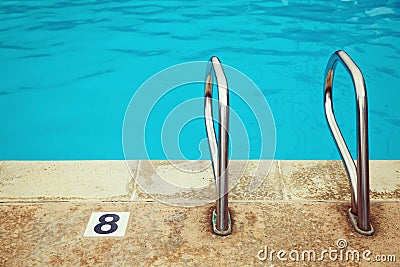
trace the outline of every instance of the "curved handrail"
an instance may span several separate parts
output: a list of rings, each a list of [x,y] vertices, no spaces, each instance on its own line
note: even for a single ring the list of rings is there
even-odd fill
[[[369,165],[368,142],[368,120],[367,97],[366,87],[363,76],[360,70],[347,53],[340,50],[331,55],[325,71],[324,96],[324,105],[326,118],[340,154],[348,175],[351,187],[352,208],[348,211],[352,223],[356,231],[365,235],[372,235],[374,230],[371,224],[370,215],[369,182]],[[332,99],[332,92],[334,72],[339,61],[351,76],[355,90],[357,106],[357,168],[353,160],[339,128],[334,115]]]
[[[205,100],[204,105],[206,130],[212,159],[212,164],[218,198],[216,202],[216,208],[213,212],[213,220],[212,218],[214,232],[220,235],[227,235],[231,233],[231,223],[228,206],[228,142],[229,138],[228,134],[229,126],[229,93],[227,81],[221,64],[218,58],[214,56],[210,60],[211,65],[207,71],[205,90]],[[214,71],[218,89],[219,117],[219,144],[218,146],[214,125],[212,103],[212,75]]]

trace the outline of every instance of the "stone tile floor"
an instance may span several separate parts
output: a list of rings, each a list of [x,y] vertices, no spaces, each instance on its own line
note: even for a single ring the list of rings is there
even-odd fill
[[[215,189],[210,167],[207,162],[188,162],[132,161],[127,164],[123,161],[83,161],[19,162],[5,161],[0,164],[0,225],[0,266],[400,266],[400,161],[370,161],[372,222],[376,230],[375,236],[367,237],[355,233],[346,215],[350,202],[349,184],[341,161],[289,161],[257,162],[232,161],[230,175],[235,186],[230,193],[230,206],[233,222],[233,234],[224,238],[213,234],[210,222],[213,203],[192,207],[174,206],[156,201],[140,188],[154,189],[158,199],[194,206],[199,200],[209,201]],[[131,212],[124,237],[87,237],[83,235],[91,213],[96,211],[105,212]],[[176,186],[162,190],[153,184],[162,181]],[[392,255],[396,256],[396,262],[378,262],[376,256],[393,261]],[[352,260],[352,253],[360,253],[360,261]],[[338,247],[338,240],[346,241],[347,247]],[[316,259],[308,258],[310,251],[316,252]],[[182,192],[195,192],[195,194],[183,194],[175,187],[184,188]],[[283,254],[280,259],[277,254],[281,249]],[[333,254],[321,253],[330,249]],[[366,258],[361,257],[363,252],[368,254]],[[346,262],[346,252],[351,258]],[[297,251],[300,260],[295,261]],[[268,258],[263,260],[268,249]],[[135,177],[140,185],[134,182]]]

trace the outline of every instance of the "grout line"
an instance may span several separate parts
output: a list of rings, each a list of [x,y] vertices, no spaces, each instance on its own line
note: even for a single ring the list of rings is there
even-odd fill
[[[133,179],[133,190],[131,195],[130,200],[133,201],[138,199],[137,188],[137,184],[136,180],[138,179],[140,173],[141,165],[142,160],[138,160],[137,168],[136,170],[135,177]]]
[[[138,199],[134,201],[122,200],[117,201],[103,200],[90,200],[86,201],[78,200],[71,201],[65,200],[43,201],[0,201],[0,206],[9,205],[34,205],[57,204],[73,204],[77,205],[79,204],[83,205],[94,204],[109,204],[113,203],[118,204],[161,204],[167,206],[176,207],[191,208],[195,207],[178,206],[174,205],[167,205],[161,202],[156,201],[153,199]],[[229,200],[230,203],[244,204],[248,203],[249,204],[306,204],[341,204],[346,203],[350,204],[350,200],[290,200],[286,201],[284,200]],[[400,199],[381,199],[377,200],[371,200],[371,204],[390,203],[400,203]],[[205,206],[215,203],[211,202],[200,206]]]
[[[289,198],[287,194],[288,191],[286,185],[283,175],[282,169],[281,166],[281,160],[277,160],[277,164],[279,177],[281,180],[282,185],[282,189],[283,197],[285,201],[289,200]]]
[[[97,204],[109,204],[113,203],[118,204],[129,204],[150,203],[154,203],[156,202],[152,199],[143,199],[134,201],[124,200],[118,200],[114,201],[110,200],[86,200],[88,201],[82,200],[71,200],[73,201],[63,200],[45,201],[41,200],[35,201],[34,200],[30,201],[0,201],[0,206],[5,205],[35,205],[56,204],[73,204],[77,205],[82,204],[80,205]]]
[[[345,200],[311,200],[297,199],[299,200],[293,199],[290,199],[286,200],[230,200],[231,203],[262,203],[275,204],[273,203],[279,204],[283,203],[292,204],[302,204],[321,203],[350,203],[349,201]]]

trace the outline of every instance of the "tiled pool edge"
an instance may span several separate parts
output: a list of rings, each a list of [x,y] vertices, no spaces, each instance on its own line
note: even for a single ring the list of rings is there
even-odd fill
[[[134,161],[129,163],[130,173],[125,160],[119,161],[6,161],[0,162],[0,202],[4,203],[8,202],[85,201],[119,201],[124,202],[135,201],[155,201],[150,196],[144,193],[135,182],[131,174],[149,176],[153,175],[159,168],[168,167],[170,163],[166,161]],[[349,184],[341,161],[313,160],[302,161],[294,160],[280,160],[274,161],[270,172],[258,189],[252,192],[247,190],[250,176],[254,174],[254,169],[258,161],[250,161],[243,174],[243,179],[239,180],[237,184],[230,194],[231,201],[246,202],[280,202],[349,201],[350,197]],[[371,201],[392,200],[400,200],[400,161],[370,161],[371,189]],[[237,161],[239,165],[245,161]],[[211,171],[207,170],[209,176]]]
[[[213,203],[191,208],[167,205],[150,198],[136,185],[124,161],[85,161],[80,162],[6,162],[0,166],[0,211],[3,215],[0,230],[0,266],[44,265],[49,266],[112,266],[128,265],[135,266],[270,266],[336,266],[342,262],[333,262],[327,259],[322,262],[281,262],[277,260],[260,260],[258,252],[264,248],[306,251],[336,248],[339,241],[347,242],[350,250],[371,251],[376,255],[396,255],[398,262],[400,243],[398,232],[400,225],[400,201],[398,190],[400,162],[371,163],[372,172],[382,172],[381,180],[394,173],[391,186],[385,185],[390,193],[382,194],[382,184],[374,185],[375,189],[371,188],[371,195],[377,199],[371,199],[371,217],[376,233],[370,238],[356,233],[348,220],[346,212],[350,204],[348,181],[340,161],[275,161],[270,173],[261,186],[253,192],[246,191],[249,176],[254,172],[247,168],[243,177],[230,194],[231,201],[229,205],[234,223],[232,235],[218,238],[212,231],[210,221]],[[125,235],[121,237],[84,237],[84,233],[92,212],[131,212]],[[171,170],[167,162],[134,161],[128,164],[134,175],[152,176],[157,171]],[[369,262],[367,266],[396,266],[396,262],[390,265],[383,265],[378,262]],[[354,266],[365,266],[354,261],[343,264]],[[251,162],[249,166],[256,166],[255,162]],[[47,183],[55,183],[47,188]],[[26,192],[32,197],[25,197]]]
[[[3,215],[0,231],[0,266],[125,266],[296,266],[397,266],[396,263],[385,265],[374,262],[364,264],[354,261],[332,262],[328,257],[322,262],[304,262],[269,260],[260,260],[257,256],[258,251],[266,246],[270,249],[287,250],[296,249],[300,251],[312,249],[319,253],[321,249],[336,248],[338,240],[343,240],[348,243],[349,249],[363,251],[367,249],[378,255],[396,255],[398,260],[400,241],[398,234],[400,214],[399,204],[393,203],[375,204],[371,205],[373,222],[378,231],[370,238],[355,233],[346,217],[347,205],[334,203],[272,204],[255,203],[250,205],[245,203],[231,203],[234,219],[232,236],[220,237],[213,234],[209,221],[211,205],[187,209],[180,207],[173,207],[159,203],[86,203],[43,203],[39,205],[0,205],[0,211]],[[84,237],[83,233],[89,217],[93,211],[131,211],[131,217],[124,237]]]

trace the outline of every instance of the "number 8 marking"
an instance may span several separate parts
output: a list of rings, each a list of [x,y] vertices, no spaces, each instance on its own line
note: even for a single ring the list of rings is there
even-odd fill
[[[120,218],[118,215],[114,214],[104,214],[99,218],[99,222],[101,222],[94,227],[94,231],[99,234],[109,234],[114,232],[118,229],[118,225],[115,223],[118,222]],[[105,231],[101,230],[104,225],[110,225],[110,229]],[[112,220],[110,221],[106,221],[106,218],[112,218]]]

